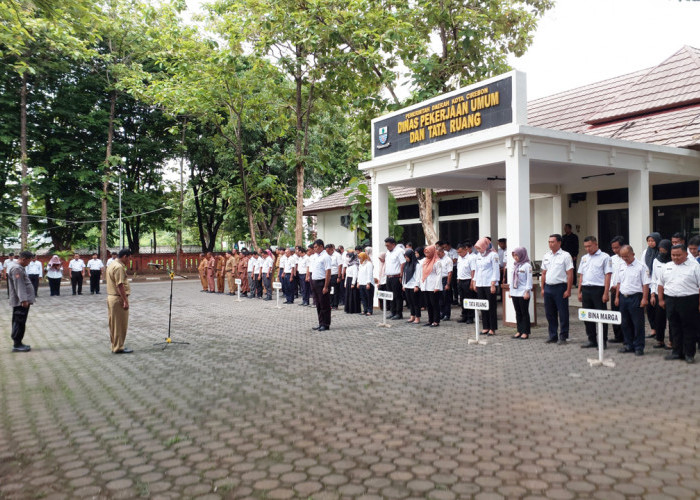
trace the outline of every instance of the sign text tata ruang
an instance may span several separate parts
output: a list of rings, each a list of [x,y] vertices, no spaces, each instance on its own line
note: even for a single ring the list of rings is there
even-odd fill
[[[487,84],[473,86],[448,96],[417,105],[385,118],[380,118],[373,122],[374,157],[377,157],[450,138],[510,123],[514,120],[512,103],[513,87],[512,75],[499,80],[491,81]]]

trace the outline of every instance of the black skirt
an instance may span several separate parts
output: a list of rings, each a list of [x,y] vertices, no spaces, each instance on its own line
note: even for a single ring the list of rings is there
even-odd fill
[[[361,305],[359,297],[359,292],[357,288],[352,286],[352,277],[346,277],[345,284],[345,298],[344,311],[349,314],[356,314],[361,312]]]

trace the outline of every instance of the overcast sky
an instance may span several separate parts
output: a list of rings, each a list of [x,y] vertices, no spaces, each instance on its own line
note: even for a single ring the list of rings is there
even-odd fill
[[[531,48],[521,59],[511,58],[512,67],[527,73],[529,99],[542,97],[590,83],[657,65],[685,45],[700,47],[700,1],[674,0],[557,0],[554,8],[541,20]],[[196,9],[204,0],[186,0],[191,9]]]

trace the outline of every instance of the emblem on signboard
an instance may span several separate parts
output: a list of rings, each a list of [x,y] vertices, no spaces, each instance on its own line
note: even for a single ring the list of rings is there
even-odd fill
[[[379,127],[378,137],[379,141],[382,145],[386,144],[388,138],[388,134],[387,127],[385,126],[380,128]]]

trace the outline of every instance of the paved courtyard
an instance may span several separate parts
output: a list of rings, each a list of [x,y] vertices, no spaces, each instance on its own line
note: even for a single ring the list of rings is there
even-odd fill
[[[331,331],[314,333],[315,310],[294,305],[277,310],[274,303],[199,293],[199,283],[177,281],[173,305],[173,340],[189,341],[190,345],[153,346],[167,335],[169,283],[134,283],[128,345],[136,351],[133,355],[112,355],[109,350],[105,295],[62,296],[50,298],[45,287],[30,314],[25,341],[33,346],[30,354],[11,353],[9,307],[3,298],[0,338],[0,498],[254,498],[258,499],[413,498],[449,499],[454,498],[601,498],[698,498],[700,494],[700,366],[662,360],[665,353],[649,348],[643,358],[608,351],[617,364],[616,368],[590,368],[586,360],[596,353],[578,348],[586,336],[574,318],[569,346],[545,345],[544,316],[530,341],[511,340],[512,329],[502,328],[486,347],[466,344],[474,329],[451,321],[434,330],[392,321],[393,328],[377,328],[379,319],[334,312]]]

